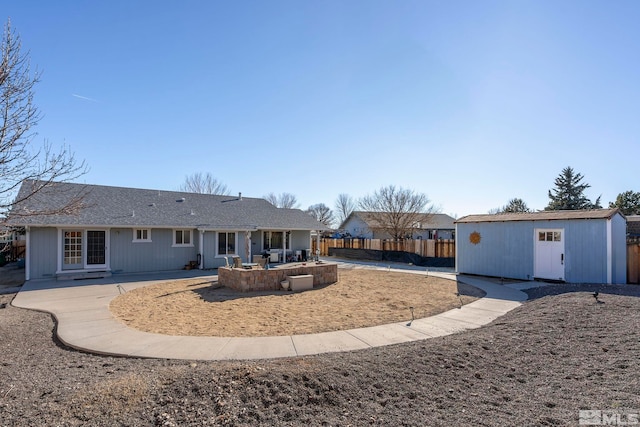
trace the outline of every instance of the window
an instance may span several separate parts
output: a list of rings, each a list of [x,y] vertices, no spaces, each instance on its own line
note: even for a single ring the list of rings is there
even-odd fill
[[[561,236],[562,232],[560,231],[539,231],[538,234],[538,240],[541,241],[547,241],[552,242],[550,241],[560,242],[561,240]]]
[[[149,229],[134,229],[133,232],[133,242],[151,242],[151,230]]]
[[[193,246],[192,241],[192,230],[185,229],[183,230],[174,230],[174,242],[173,246]]]
[[[283,249],[283,232],[277,232],[265,231],[263,234],[263,250],[276,249]],[[290,248],[290,234],[291,233],[287,232],[287,248]]]
[[[236,232],[218,232],[218,255],[232,255],[236,254]]]

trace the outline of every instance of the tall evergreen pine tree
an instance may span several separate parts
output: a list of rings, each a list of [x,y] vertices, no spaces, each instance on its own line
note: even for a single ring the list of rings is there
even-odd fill
[[[545,210],[570,210],[597,209],[601,208],[599,196],[593,204],[584,194],[584,191],[592,186],[586,183],[581,183],[583,176],[579,173],[575,173],[571,167],[565,167],[560,174],[555,180],[555,189],[549,190],[548,194],[550,201]]]

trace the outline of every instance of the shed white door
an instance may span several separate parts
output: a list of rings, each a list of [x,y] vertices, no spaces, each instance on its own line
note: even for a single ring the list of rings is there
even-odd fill
[[[565,275],[564,260],[564,229],[535,229],[535,252],[534,277],[543,279],[560,280],[564,280]]]

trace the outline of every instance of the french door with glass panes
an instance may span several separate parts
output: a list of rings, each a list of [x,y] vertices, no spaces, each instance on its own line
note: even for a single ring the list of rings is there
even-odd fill
[[[63,230],[62,235],[62,244],[63,248],[62,265],[62,270],[78,270],[86,268],[105,268],[107,263],[106,259],[107,235],[106,230]]]

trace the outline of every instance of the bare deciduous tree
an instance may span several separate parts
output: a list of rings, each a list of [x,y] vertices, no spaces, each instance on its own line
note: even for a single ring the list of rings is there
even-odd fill
[[[12,30],[10,19],[5,26],[0,48],[0,115],[2,119],[0,123],[0,224],[4,223],[9,213],[12,217],[45,214],[67,214],[77,212],[82,206],[83,192],[64,198],[65,202],[60,206],[48,206],[45,211],[25,211],[15,207],[42,192],[49,190],[54,191],[56,182],[70,181],[86,173],[87,169],[84,162],[77,163],[69,148],[64,146],[56,151],[46,140],[42,147],[34,147],[33,141],[37,134],[33,129],[40,120],[40,113],[33,103],[34,87],[40,80],[40,72],[31,73],[29,56],[21,53],[21,38]]]
[[[338,195],[335,203],[335,207],[337,215],[337,219],[340,224],[342,224],[356,208],[356,203],[352,197],[347,194],[343,193]]]
[[[299,204],[295,195],[288,193],[282,193],[279,195],[275,195],[274,193],[270,193],[262,197],[275,206],[279,208],[295,209],[299,208]]]
[[[421,193],[417,193],[412,190],[399,188],[392,185],[384,187],[370,195],[363,197],[359,203],[360,209],[369,213],[371,218],[376,224],[376,228],[388,234],[394,239],[400,239],[412,236],[418,222],[425,222],[425,214],[431,214],[436,213],[436,209],[430,202],[426,195]]]
[[[334,222],[334,218],[333,213],[329,207],[322,203],[318,203],[309,207],[306,212],[312,216],[318,221],[324,224],[329,227],[331,227],[333,222]]]
[[[230,195],[230,191],[227,186],[215,178],[209,173],[203,174],[198,172],[191,175],[186,176],[184,182],[180,187],[180,191],[203,194],[226,195]]]

